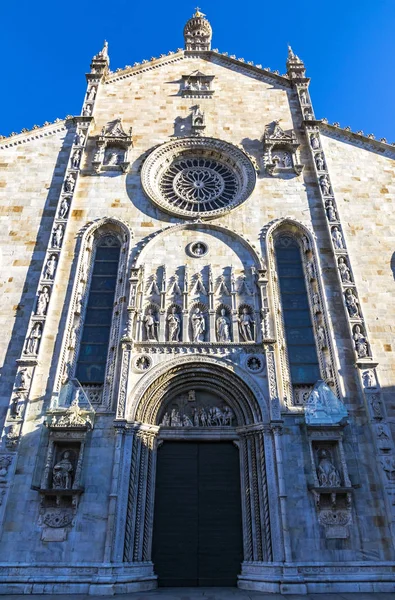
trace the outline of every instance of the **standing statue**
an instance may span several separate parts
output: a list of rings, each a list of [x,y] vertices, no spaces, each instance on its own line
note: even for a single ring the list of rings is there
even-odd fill
[[[92,114],[92,109],[91,105],[88,104],[83,110],[83,116],[90,117]]]
[[[158,324],[158,320],[157,320],[153,311],[150,307],[143,319],[146,331],[147,341],[157,341],[157,335],[156,331]]]
[[[334,208],[332,200],[329,200],[327,203],[326,209],[327,215],[329,221],[337,221],[337,218],[335,208]]]
[[[168,324],[168,332],[169,342],[174,341],[179,342],[180,324],[180,319],[177,314],[177,310],[174,305],[171,309],[169,314],[167,318]]]
[[[323,171],[325,168],[325,163],[323,158],[321,154],[318,154],[315,159],[317,168],[319,171]]]
[[[59,209],[59,218],[64,219],[67,215],[69,208],[69,198],[65,197],[63,197]]]
[[[307,95],[305,90],[302,90],[300,94],[301,103],[305,105],[308,103],[307,99]]]
[[[314,314],[318,314],[321,313],[320,300],[319,294],[316,292],[314,292],[313,295],[313,310]]]
[[[238,319],[239,325],[240,334],[243,340],[247,342],[254,341],[254,334],[253,336],[254,326],[255,322],[252,317],[249,313],[248,308],[244,307]]]
[[[41,323],[35,323],[32,327],[29,336],[26,341],[25,350],[24,352],[28,354],[37,354],[39,348],[40,342],[42,335],[42,327]]]
[[[89,90],[88,92],[87,99],[89,101],[93,101],[95,99],[96,93],[96,89],[93,85]]]
[[[327,175],[324,175],[320,177],[320,184],[323,195],[326,196],[331,195],[331,188],[329,179]]]
[[[193,342],[204,342],[204,334],[206,325],[205,324],[205,320],[204,316],[199,307],[197,307],[191,317],[192,326],[193,334]]]
[[[326,347],[327,346],[326,341],[325,331],[322,325],[319,325],[317,329],[317,339],[320,350],[324,350]]]
[[[78,130],[76,134],[75,139],[74,141],[77,146],[83,146],[85,141],[86,137],[83,131],[82,130]]]
[[[72,158],[72,167],[76,169],[78,168],[80,162],[81,156],[81,150],[76,150]]]
[[[332,463],[330,454],[326,449],[322,449],[319,454],[319,462],[317,472],[318,477],[320,486],[325,487],[340,487],[341,481],[339,473],[333,463]]]
[[[67,451],[65,451],[62,456],[61,460],[53,466],[53,474],[52,485],[53,489],[60,489],[62,490],[71,489],[72,487],[73,465],[69,459],[70,453]]]
[[[66,178],[64,182],[64,191],[68,193],[72,193],[74,190],[75,184],[75,180],[72,174],[70,173],[69,173]]]
[[[359,358],[364,358],[368,356],[368,347],[367,343],[366,338],[362,332],[360,326],[356,325],[354,329],[353,340],[354,338],[356,352]]]
[[[52,247],[55,248],[61,248],[61,247],[64,231],[63,225],[59,224],[55,227],[55,228],[52,235]]]
[[[217,336],[217,342],[227,342],[231,341],[230,334],[230,320],[226,316],[226,311],[222,308],[220,312],[220,316],[218,317],[216,322]]]
[[[47,287],[43,287],[43,288],[39,293],[37,303],[36,311],[36,315],[42,316],[46,314],[50,298],[49,293],[49,288]]]
[[[345,293],[345,300],[347,308],[350,318],[357,318],[360,316],[359,313],[359,301],[352,290],[353,289],[347,289]]]
[[[348,267],[344,258],[340,257],[338,262],[338,266],[340,274],[341,280],[346,283],[352,282],[351,273],[350,269]]]
[[[306,266],[307,275],[308,275],[310,281],[312,281],[316,279],[315,275],[315,271],[313,261],[307,261]]]
[[[332,228],[331,235],[332,239],[335,249],[344,249],[344,246],[343,237],[341,233],[338,228],[336,226]]]
[[[43,275],[44,279],[52,280],[54,278],[55,270],[56,272],[57,259],[56,255],[51,255],[47,261],[44,271]]]
[[[310,140],[311,146],[314,150],[316,150],[320,148],[320,143],[318,137],[313,134],[313,135],[310,136]]]

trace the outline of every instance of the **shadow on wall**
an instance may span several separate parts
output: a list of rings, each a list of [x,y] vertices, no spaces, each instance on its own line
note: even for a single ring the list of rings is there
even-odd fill
[[[395,281],[395,250],[394,253],[392,255],[390,263],[391,268],[394,279]]]

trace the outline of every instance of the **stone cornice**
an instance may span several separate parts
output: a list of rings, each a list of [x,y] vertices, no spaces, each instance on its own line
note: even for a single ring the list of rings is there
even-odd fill
[[[331,125],[323,120],[315,121],[322,133],[341,140],[348,141],[353,141],[358,146],[368,150],[373,150],[387,156],[395,157],[395,143],[389,143],[383,138],[379,140],[374,139],[371,135],[366,135],[361,132],[354,132],[347,128],[342,128],[335,124]]]
[[[105,84],[111,83],[148,71],[158,68],[165,65],[189,58],[201,58],[209,62],[214,62],[226,67],[237,67],[240,72],[247,74],[252,73],[259,78],[268,81],[275,81],[279,84],[288,88],[292,85],[287,75],[281,75],[277,72],[271,72],[268,68],[264,69],[259,65],[254,65],[252,61],[247,62],[243,59],[235,56],[229,56],[228,53],[221,53],[216,50],[204,51],[186,51],[179,49],[175,52],[170,52],[166,55],[162,55],[158,58],[153,58],[137,63],[132,66],[127,66],[123,69],[118,69],[110,74],[106,77]]]
[[[56,119],[54,123],[47,123],[39,127],[35,126],[30,130],[23,130],[18,134],[12,134],[6,137],[0,137],[0,149],[3,149],[22,144],[41,138],[50,136],[67,129],[66,122],[71,123],[72,117],[67,117],[64,119]]]

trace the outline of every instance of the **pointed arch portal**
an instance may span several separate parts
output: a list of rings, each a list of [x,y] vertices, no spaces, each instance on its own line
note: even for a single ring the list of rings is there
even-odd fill
[[[153,561],[153,568],[159,579],[159,585],[226,585],[235,584],[245,562],[270,562],[272,558],[268,489],[266,475],[264,434],[266,417],[265,401],[258,390],[254,391],[239,375],[219,361],[198,357],[174,360],[168,367],[158,366],[143,378],[133,393],[128,418],[133,436],[125,527],[123,560],[129,563]],[[191,421],[182,427],[172,426],[168,419],[172,411]],[[211,426],[199,420],[199,410],[214,416]],[[230,415],[228,421],[214,418],[216,407],[219,415]]]

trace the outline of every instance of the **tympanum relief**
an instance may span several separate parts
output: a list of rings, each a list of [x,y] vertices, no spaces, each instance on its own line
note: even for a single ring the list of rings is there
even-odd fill
[[[224,402],[218,402],[220,398],[215,398],[201,391],[190,390],[189,392],[181,395],[170,401],[166,407],[160,420],[160,426],[165,427],[228,427],[236,425],[235,415],[232,409]]]

